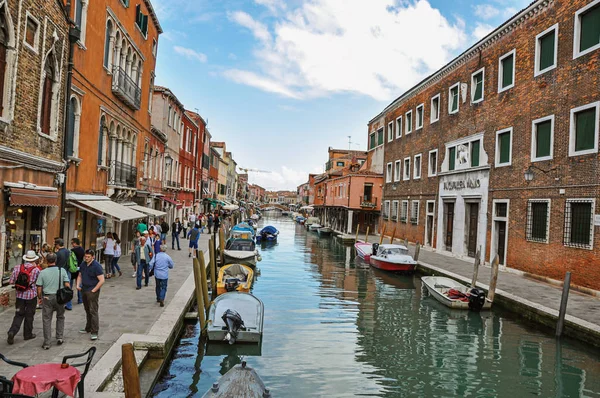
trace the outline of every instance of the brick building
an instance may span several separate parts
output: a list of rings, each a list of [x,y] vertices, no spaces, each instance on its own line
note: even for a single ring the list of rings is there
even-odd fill
[[[600,48],[600,0],[549,1],[537,0],[449,63],[395,100],[369,123],[369,151],[384,151],[384,204],[382,212],[389,231],[397,226],[397,235],[459,257],[474,257],[480,247],[484,260],[490,261],[498,253],[501,265],[560,280],[567,271],[572,271],[574,284],[600,289],[600,218],[597,203],[600,198],[600,159],[598,154],[600,102],[599,76]]]
[[[206,187],[206,182],[208,181],[209,167],[209,160],[207,156],[205,156],[206,143],[209,143],[210,137],[206,130],[206,121],[197,113],[186,110],[186,115],[191,118],[198,127],[198,135],[195,144],[195,152],[193,161],[195,173],[194,207],[194,212],[199,213],[204,211],[202,203],[204,198],[209,196]]]
[[[187,215],[196,211],[195,207],[196,191],[198,187],[197,181],[200,179],[197,174],[196,161],[198,155],[199,139],[199,127],[195,120],[185,111],[182,118],[183,122],[183,128],[182,145],[179,151],[179,160],[181,164],[181,190],[178,195],[179,206],[178,207],[177,216],[183,219],[188,217]],[[200,145],[200,150],[203,148]]]
[[[43,243],[58,235],[60,220],[60,186],[64,176],[65,164],[63,160],[64,110],[69,44],[67,15],[60,0],[35,0],[27,2],[9,0],[0,2],[0,98],[0,133],[2,137],[0,144],[0,234],[0,270],[6,272],[22,262],[22,256],[29,249],[38,251]]]

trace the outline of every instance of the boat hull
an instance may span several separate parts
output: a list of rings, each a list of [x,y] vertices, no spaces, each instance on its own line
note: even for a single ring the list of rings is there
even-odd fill
[[[226,289],[224,280],[229,276],[233,276],[227,273],[227,270],[231,267],[236,265],[234,264],[228,264],[220,268],[217,281],[217,296],[228,292]],[[245,276],[246,280],[241,283],[237,286],[236,291],[244,293],[249,293],[251,289],[254,278],[254,272],[250,266],[246,266],[247,275]],[[239,264],[243,267],[245,265]]]
[[[469,310],[469,305],[468,301],[462,301],[448,298],[443,292],[446,287],[458,290],[465,293],[470,289],[468,287],[452,279],[444,277],[422,277],[421,279],[430,294],[438,301],[448,307],[454,309]],[[486,298],[486,300],[483,306],[482,310],[488,310],[492,307],[492,302]],[[443,286],[443,288],[438,286]]]
[[[324,236],[328,236],[332,234],[332,229],[327,227],[323,228],[319,228],[318,230],[318,234]]]
[[[264,316],[264,305],[259,299],[252,295],[247,293],[233,292],[228,292],[217,297],[214,301],[210,308],[207,326],[207,333],[209,341],[226,343],[225,338],[228,332],[227,328],[224,322],[221,318],[228,309],[238,312],[244,321],[245,328],[238,331],[236,343],[260,343],[262,335]]]
[[[364,242],[356,242],[354,246],[358,257],[368,262],[369,262],[372,254],[372,245]]]
[[[369,259],[369,264],[375,268],[391,272],[414,272],[415,268],[416,268],[416,264],[412,264],[399,262],[393,262],[384,260],[371,255]]]
[[[257,257],[255,252],[234,251],[224,250],[224,259],[226,264],[232,263],[236,263],[250,266],[251,268],[255,268],[257,261]]]

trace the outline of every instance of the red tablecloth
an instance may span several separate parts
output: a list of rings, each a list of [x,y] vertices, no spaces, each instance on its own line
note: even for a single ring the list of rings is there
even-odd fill
[[[68,396],[73,397],[77,385],[81,378],[80,371],[76,368],[72,366],[65,368],[61,368],[61,364],[55,363],[46,363],[28,367],[23,369],[15,374],[12,379],[14,384],[13,393],[29,395],[33,396],[49,390],[54,387]]]

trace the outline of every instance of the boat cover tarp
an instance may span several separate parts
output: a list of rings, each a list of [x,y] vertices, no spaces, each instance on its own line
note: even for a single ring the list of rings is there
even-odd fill
[[[266,226],[259,232],[262,234],[264,233],[269,234],[273,234],[273,235],[277,233],[278,231],[275,227],[271,226]]]

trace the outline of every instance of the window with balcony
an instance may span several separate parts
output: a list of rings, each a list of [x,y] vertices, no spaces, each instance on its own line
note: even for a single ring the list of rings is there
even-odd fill
[[[456,83],[456,84],[450,87],[449,90],[449,94],[448,113],[450,114],[454,114],[458,112],[459,110],[459,95],[460,83]]]
[[[595,0],[578,10],[575,14],[574,45],[573,54],[573,58],[577,58],[600,48],[600,0]]]
[[[558,39],[558,24],[555,25],[544,31],[536,36],[535,59],[535,66],[534,75],[537,76],[554,69],[557,65]]]
[[[515,71],[515,62],[516,50],[513,50],[499,58],[498,88],[499,93],[507,90],[514,87]]]

